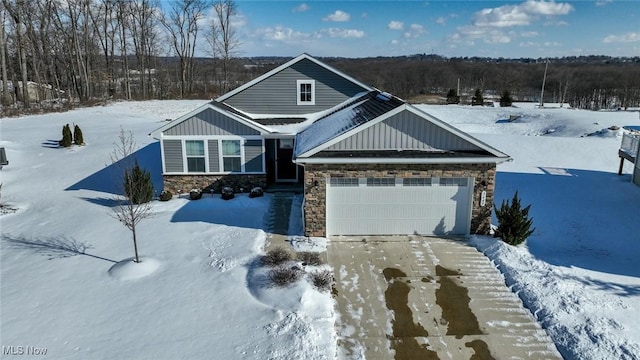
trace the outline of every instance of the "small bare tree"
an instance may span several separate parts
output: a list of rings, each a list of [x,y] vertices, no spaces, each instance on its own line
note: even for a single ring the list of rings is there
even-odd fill
[[[141,183],[140,178],[131,175],[136,163],[132,155],[136,149],[136,145],[132,132],[125,132],[121,127],[118,140],[114,145],[114,149],[111,155],[112,164],[117,172],[115,179],[116,190],[118,190],[115,199],[118,205],[113,208],[113,217],[119,221],[128,229],[132,232],[132,236],[135,255],[135,263],[139,262],[136,232],[137,225],[143,220],[153,215],[150,202],[140,203],[136,203],[135,199],[139,197],[140,193],[147,191],[146,184]]]

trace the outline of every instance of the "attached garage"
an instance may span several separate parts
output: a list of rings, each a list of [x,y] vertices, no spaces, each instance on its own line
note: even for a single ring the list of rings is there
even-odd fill
[[[394,235],[409,234],[432,235],[464,235],[469,234],[473,191],[473,179],[464,177],[446,178],[419,177],[407,178],[340,178],[328,178],[326,189],[326,227],[327,235]]]
[[[509,160],[509,156],[471,136],[389,94],[373,91],[322,117],[295,137],[294,162],[304,167],[304,200],[303,209],[305,236],[356,235],[461,235],[489,233],[497,164]]]

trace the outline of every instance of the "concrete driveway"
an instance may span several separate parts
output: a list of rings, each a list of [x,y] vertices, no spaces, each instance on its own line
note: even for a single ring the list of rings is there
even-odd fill
[[[463,242],[449,239],[413,236],[393,237],[332,237],[328,249],[328,261],[335,269],[336,283],[335,291],[340,317],[336,324],[339,340],[339,349],[342,359],[562,359],[546,333],[523,306],[519,298],[506,287],[503,276],[485,256]]]

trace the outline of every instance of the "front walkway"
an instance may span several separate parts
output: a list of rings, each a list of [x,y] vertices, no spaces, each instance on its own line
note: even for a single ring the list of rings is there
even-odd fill
[[[340,318],[336,323],[339,339],[339,351],[343,359],[551,359],[562,359],[546,333],[523,306],[519,298],[506,287],[503,276],[485,256],[463,242],[447,239],[411,236],[393,237],[333,237],[329,243],[328,258],[334,269],[336,280],[336,298]]]

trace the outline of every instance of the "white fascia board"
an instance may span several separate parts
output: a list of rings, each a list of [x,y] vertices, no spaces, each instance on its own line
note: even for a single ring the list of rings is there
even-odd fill
[[[149,135],[158,140],[166,137],[163,134],[164,131],[181,123],[191,118],[207,109],[218,112],[255,130],[260,132],[262,134],[267,134],[272,132],[272,130],[260,124],[248,119],[245,119],[234,114],[214,106],[210,103],[208,103],[186,114],[151,132]]]
[[[152,131],[149,135],[158,140],[160,140],[162,136],[162,132],[186,120],[199,113],[205,109],[211,107],[211,104],[208,102],[201,106],[173,120],[164,125],[163,126]]]
[[[495,163],[497,164],[512,160],[510,157],[503,158],[493,157],[485,158],[470,157],[466,158],[303,158],[305,159],[298,158],[294,160],[295,163],[300,164],[462,164],[485,163]]]
[[[401,112],[406,108],[406,104],[404,104],[374,119],[353,128],[348,131],[333,138],[328,141],[321,144],[299,155],[298,154],[298,158],[310,157],[334,144],[335,144],[345,139],[378,123]]]
[[[448,131],[477,146],[486,151],[499,158],[509,158],[508,155],[485,143],[461,130],[428,113],[419,109],[413,105],[407,104],[406,109],[411,112],[420,117],[425,118],[430,121],[435,125],[440,127]]]
[[[366,85],[355,79],[341,72],[340,71],[325,64],[305,53],[304,53],[262,75],[247,83],[217,98],[216,101],[222,102],[227,99],[268,78],[276,74],[298,62],[304,59],[309,60],[326,69],[370,91],[374,89],[370,86]]]
[[[266,134],[262,137],[265,139],[294,139],[296,135],[296,133],[269,133],[271,134]]]

